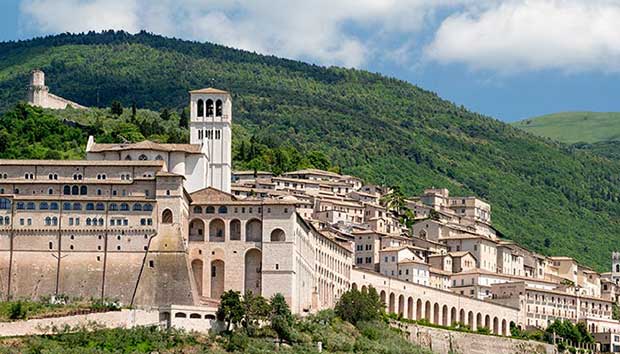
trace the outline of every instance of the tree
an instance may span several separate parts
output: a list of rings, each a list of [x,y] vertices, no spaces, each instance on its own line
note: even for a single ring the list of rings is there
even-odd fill
[[[270,302],[271,308],[270,320],[271,322],[271,328],[277,333],[280,344],[285,340],[290,341],[292,332],[293,318],[289,307],[285,299],[282,294],[278,293],[272,297]]]
[[[613,303],[612,306],[612,319],[616,320],[620,320],[620,307],[615,303]]]
[[[405,199],[404,195],[401,190],[400,186],[393,186],[388,194],[384,195],[381,199],[382,204],[389,210],[393,211],[400,215],[406,207]]]
[[[160,113],[160,118],[165,121],[167,121],[169,120],[171,115],[169,109],[167,108],[163,108]]]
[[[123,107],[120,101],[116,100],[112,101],[110,109],[112,114],[118,116],[122,115],[123,111]]]
[[[336,314],[342,319],[355,325],[360,322],[375,320],[379,318],[384,307],[375,288],[371,287],[365,292],[361,292],[356,289],[349,290],[342,295],[336,305],[335,310]]]
[[[134,123],[135,123],[137,114],[137,107],[135,101],[132,102],[131,111],[131,122]]]
[[[259,322],[268,319],[271,312],[271,305],[265,298],[259,295],[255,295],[249,290],[245,295],[242,304],[244,310],[245,316],[244,320],[242,322],[243,327],[248,331],[248,334],[252,335]]]
[[[220,304],[216,313],[218,320],[226,322],[227,326],[226,325],[227,331],[230,331],[231,325],[238,325],[244,317],[245,313],[242,304],[240,295],[241,294],[237,291],[230,290],[224,293],[223,293],[220,300]]]
[[[189,113],[187,108],[184,108],[181,112],[180,118],[179,121],[179,127],[184,128],[188,128],[189,120]]]

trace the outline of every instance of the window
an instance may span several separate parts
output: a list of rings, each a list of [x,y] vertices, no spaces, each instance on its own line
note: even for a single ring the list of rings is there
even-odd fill
[[[4,198],[0,198],[0,209],[5,210],[10,209],[11,207],[11,201],[8,199]]]
[[[50,205],[50,210],[58,210],[59,208],[59,204],[56,202],[51,202]]]
[[[86,210],[89,211],[93,211],[94,209],[94,203],[87,203],[86,206]]]
[[[197,100],[197,117],[204,117],[204,102],[202,99],[198,99],[200,100]]]
[[[99,196],[103,195],[102,194],[102,190],[101,189],[97,189],[96,194]]]
[[[118,205],[116,203],[113,203],[109,204],[109,211],[118,211]]]
[[[138,203],[137,203],[133,205],[133,211],[142,211],[142,205]]]
[[[214,108],[213,105],[213,100],[211,99],[207,99],[206,102],[206,116],[208,117],[212,117],[213,115]]]
[[[120,210],[123,211],[129,211],[129,205],[126,203],[122,203],[120,206]]]
[[[45,222],[44,220],[46,226],[50,226],[51,224],[51,216],[50,218],[49,216],[45,218]]]
[[[147,156],[143,154],[142,154],[138,157],[138,161],[139,160],[143,161],[148,160]]]
[[[53,188],[49,188],[48,191],[48,195],[52,195],[53,193]]]
[[[52,225],[56,226],[57,224],[58,226],[58,221],[57,217],[53,217],[52,220]]]
[[[205,209],[205,213],[207,214],[211,214],[215,213],[215,208],[213,206],[209,206]]]
[[[71,210],[71,203],[67,202],[64,202],[63,205],[63,210],[67,211],[70,210]]]
[[[72,186],[71,189],[71,194],[74,195],[79,195],[79,190],[78,186]]]
[[[218,209],[218,213],[222,214],[226,214],[227,212],[227,207],[225,206],[220,206]]]
[[[171,224],[173,221],[173,215],[171,210],[167,209],[163,211],[162,216],[162,223],[165,224]]]
[[[96,206],[96,210],[101,211],[105,210],[105,205],[102,203],[97,203]]]
[[[47,202],[41,202],[39,208],[41,210],[48,210],[49,208],[49,206]]]
[[[81,186],[80,189],[80,195],[87,195],[87,186]]]
[[[144,204],[143,206],[143,210],[146,211],[151,211],[153,210],[153,206],[150,204]]]
[[[71,193],[71,187],[67,185],[63,187],[63,194],[66,195],[70,195]]]
[[[223,106],[222,101],[219,99],[217,99],[215,105],[216,117],[220,117],[222,116]]]
[[[75,202],[77,203],[73,203],[73,207],[72,205],[73,210],[82,210],[82,208],[81,203]]]
[[[33,202],[28,202],[26,208],[28,210],[35,210],[35,203]]]
[[[201,214],[202,212],[202,208],[199,206],[195,206],[193,210],[194,213],[197,214]]]

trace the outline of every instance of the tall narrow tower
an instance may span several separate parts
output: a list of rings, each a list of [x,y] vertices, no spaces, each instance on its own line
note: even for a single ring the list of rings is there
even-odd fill
[[[232,161],[231,153],[232,133],[231,127],[232,117],[232,103],[230,94],[225,91],[211,88],[190,91],[190,144],[201,144],[208,154],[207,185],[221,190],[230,194]]]
[[[612,252],[612,270],[611,272],[612,276],[612,280],[618,285],[619,285],[620,279],[620,252]]]
[[[43,107],[46,106],[49,89],[45,84],[45,76],[43,71],[36,69],[31,72],[31,76],[29,85],[28,90],[28,103],[35,106],[39,106]]]

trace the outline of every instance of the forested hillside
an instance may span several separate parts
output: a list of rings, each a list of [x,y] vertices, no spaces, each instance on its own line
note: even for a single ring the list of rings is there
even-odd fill
[[[52,92],[84,105],[108,108],[116,99],[127,109],[122,118],[109,116],[107,122],[117,119],[135,127],[142,136],[160,135],[161,141],[183,139],[180,120],[190,89],[212,86],[232,92],[236,167],[268,162],[268,168],[286,169],[291,166],[329,164],[373,182],[402,186],[408,194],[420,193],[424,187],[448,187],[453,194],[476,194],[492,203],[494,223],[506,236],[545,254],[566,254],[606,271],[611,251],[620,247],[620,164],[534,136],[497,120],[468,111],[406,82],[363,71],[321,67],[217,46],[164,38],[144,33],[135,35],[107,32],[102,34],[62,35],[21,42],[0,44],[0,108],[7,112],[3,118],[0,134],[13,137],[1,146],[0,157],[19,150],[15,144],[32,144],[46,137],[22,133],[28,130],[15,122],[32,116],[57,117],[48,113],[14,104],[25,96],[29,73],[34,67],[43,69]],[[173,124],[160,117],[161,135],[156,132],[143,133],[141,124],[126,116],[134,103],[139,110],[145,108],[162,113],[166,107],[174,116]],[[64,150],[73,148],[75,135],[57,133],[60,144],[48,144],[50,150],[60,146],[59,157],[71,157]],[[96,133],[111,139],[120,138],[106,122]],[[75,127],[85,135],[92,125]],[[298,161],[310,154],[313,160]]]

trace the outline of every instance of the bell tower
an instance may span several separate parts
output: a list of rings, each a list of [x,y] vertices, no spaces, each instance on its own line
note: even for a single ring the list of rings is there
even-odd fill
[[[223,191],[229,193],[231,189],[231,181],[232,159],[231,155],[232,137],[232,103],[230,94],[226,91],[210,88],[190,91],[190,143],[201,145],[208,155],[207,180],[207,185]]]
[[[31,76],[28,89],[28,103],[32,105],[37,106],[45,107],[47,102],[47,97],[49,92],[49,88],[45,84],[45,73],[41,70],[36,69],[31,72]]]

